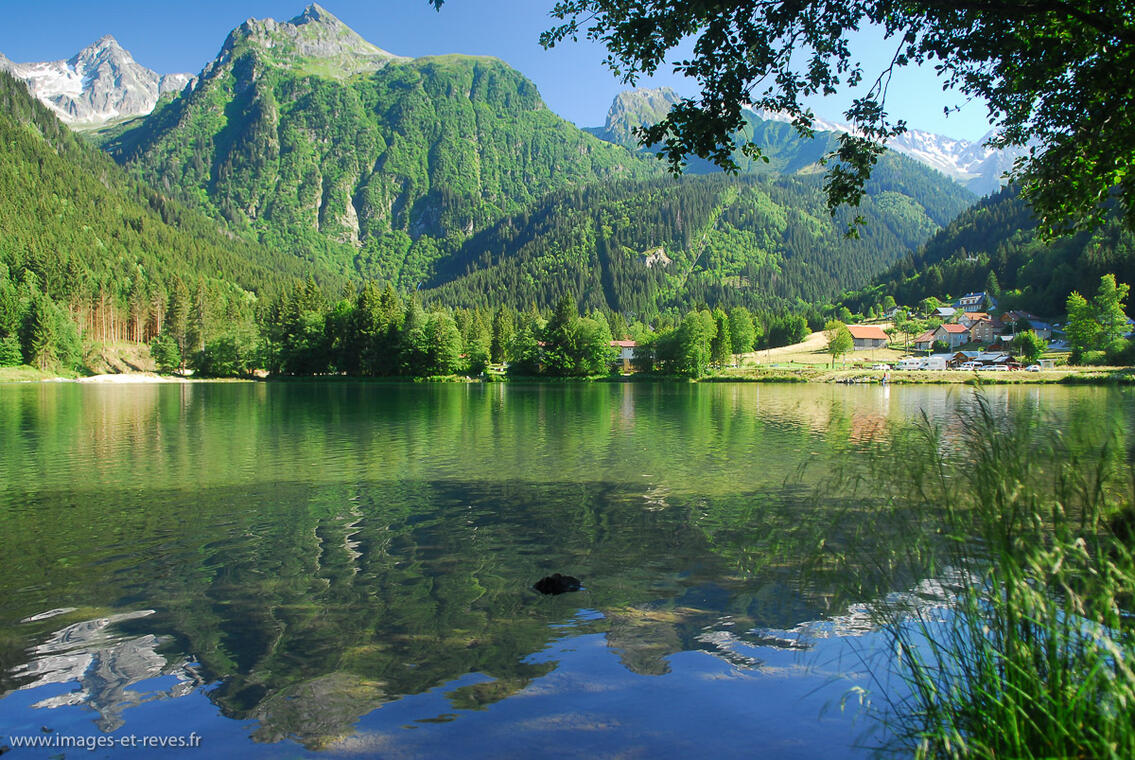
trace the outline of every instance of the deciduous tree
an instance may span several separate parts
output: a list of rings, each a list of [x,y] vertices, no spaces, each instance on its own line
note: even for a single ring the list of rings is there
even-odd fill
[[[824,330],[827,341],[827,351],[832,357],[832,367],[838,358],[851,352],[854,348],[854,340],[846,325],[838,320],[831,320],[825,324]]]

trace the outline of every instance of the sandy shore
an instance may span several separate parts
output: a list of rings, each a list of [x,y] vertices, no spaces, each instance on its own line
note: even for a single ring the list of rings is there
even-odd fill
[[[150,373],[130,373],[126,374],[108,374],[77,378],[72,381],[57,379],[55,381],[97,384],[180,383],[188,382],[185,378],[170,376],[162,376]]]

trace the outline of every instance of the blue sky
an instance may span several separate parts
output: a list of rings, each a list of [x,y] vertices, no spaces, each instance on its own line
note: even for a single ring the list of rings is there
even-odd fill
[[[582,41],[547,51],[538,45],[538,34],[552,24],[547,14],[554,0],[449,0],[439,14],[424,0],[328,0],[321,4],[374,44],[398,55],[417,56],[447,53],[495,55],[521,71],[536,83],[551,109],[581,126],[601,125],[613,96],[625,87],[602,65],[603,47]],[[42,0],[38,2],[5,2],[4,23],[0,29],[0,51],[15,61],[66,59],[107,32],[115,36],[137,61],[161,73],[198,71],[215,56],[228,32],[248,17],[286,19],[296,16],[309,0],[196,0],[192,3],[173,3],[162,0]],[[888,105],[893,116],[907,119],[909,126],[959,138],[977,139],[989,129],[983,105],[972,102],[945,119],[942,108],[963,103],[957,93],[944,94],[932,70],[903,70],[892,85]],[[881,69],[890,52],[872,33],[862,33],[857,44],[868,73]],[[640,86],[670,85],[684,95],[696,94],[691,82],[672,75],[668,66],[662,74],[640,82]],[[811,102],[816,114],[839,121],[848,98]]]

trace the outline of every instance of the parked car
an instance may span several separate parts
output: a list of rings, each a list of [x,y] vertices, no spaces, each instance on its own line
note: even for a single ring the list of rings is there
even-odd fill
[[[980,363],[976,362],[968,361],[959,365],[958,369],[968,371],[975,371],[981,367]]]
[[[1041,367],[1036,364],[1032,364],[1025,367],[1025,371],[1030,372],[1037,372],[1041,371]]]

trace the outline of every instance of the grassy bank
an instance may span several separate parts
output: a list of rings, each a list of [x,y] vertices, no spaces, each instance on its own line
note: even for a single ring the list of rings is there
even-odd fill
[[[948,428],[924,424],[892,432],[875,457],[869,490],[890,492],[883,518],[918,538],[909,557],[883,560],[890,567],[923,567],[929,574],[920,584],[922,594],[876,605],[875,615],[892,641],[888,663],[876,664],[876,698],[882,696],[882,719],[905,753],[924,758],[1135,758],[1135,727],[1130,718],[1135,699],[1135,619],[1131,615],[1135,573],[1135,553],[1130,541],[1133,514],[1131,470],[1120,429],[1053,432],[1040,412],[995,413],[979,396],[970,410]]]
[[[978,385],[1035,384],[1135,384],[1135,369],[1128,367],[1105,367],[1064,368],[1031,372],[1018,371],[998,372],[980,372],[949,370],[915,371],[824,368],[813,365],[781,365],[761,366],[757,365],[718,371],[700,379],[704,382],[764,382],[881,383],[885,380],[892,384],[959,384]]]
[[[0,367],[0,383],[21,382],[39,382],[61,378],[70,379],[77,377],[77,373],[46,372],[27,365],[15,367]]]

